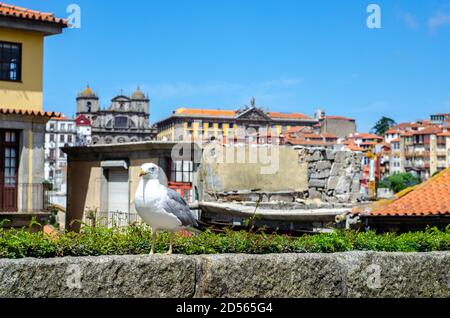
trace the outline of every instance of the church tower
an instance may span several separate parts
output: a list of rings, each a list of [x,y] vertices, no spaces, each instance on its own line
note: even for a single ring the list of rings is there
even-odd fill
[[[99,111],[99,99],[97,96],[91,89],[88,84],[88,86],[81,92],[80,92],[76,100],[77,102],[77,114],[84,113],[95,113]]]
[[[149,115],[150,111],[150,102],[149,98],[145,96],[145,95],[141,90],[139,86],[138,86],[136,91],[132,94],[131,99],[131,109],[134,111],[139,112],[143,112]]]

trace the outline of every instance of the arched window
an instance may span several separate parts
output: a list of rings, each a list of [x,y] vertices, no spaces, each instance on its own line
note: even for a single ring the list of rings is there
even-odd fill
[[[115,128],[124,129],[128,128],[128,118],[125,116],[119,116],[115,118],[115,124],[114,126]]]
[[[91,102],[87,102],[87,112],[91,113],[92,111],[92,103]]]

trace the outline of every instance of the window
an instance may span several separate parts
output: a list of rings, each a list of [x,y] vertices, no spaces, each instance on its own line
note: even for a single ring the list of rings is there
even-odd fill
[[[60,150],[59,153],[60,151],[59,156],[61,158],[65,158],[65,154],[62,150],[61,148]]]
[[[60,140],[59,138],[60,143],[64,143],[65,142],[65,138],[64,135],[60,135]]]
[[[66,125],[65,124],[61,124],[60,128],[63,132],[66,128]]]
[[[16,43],[0,42],[0,80],[7,81],[21,81],[21,60],[22,48],[21,44]]]
[[[71,131],[72,131],[73,127],[73,125],[72,124],[68,124],[68,130]]]
[[[191,122],[187,122],[187,126],[188,128],[192,128],[193,127],[193,123]]]
[[[49,138],[50,142],[54,142],[55,140],[55,135],[54,134],[50,134]]]
[[[73,136],[72,135],[68,135],[68,141],[66,142],[71,143],[73,142]]]
[[[49,125],[51,131],[53,131],[55,128],[55,123],[54,125],[53,123]]]
[[[50,158],[51,160],[55,160],[56,158],[56,150],[54,149],[50,149]]]
[[[171,182],[186,183],[191,183],[193,180],[193,162],[189,161],[175,161],[171,163],[171,175],[170,180]]]
[[[128,128],[128,118],[124,116],[120,116],[115,118],[115,128],[120,128],[124,129]]]

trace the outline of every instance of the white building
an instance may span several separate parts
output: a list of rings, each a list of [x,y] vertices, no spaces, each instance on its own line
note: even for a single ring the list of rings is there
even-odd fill
[[[402,132],[400,130],[390,129],[385,134],[385,141],[390,144],[391,144],[393,140],[396,140],[400,138]]]
[[[91,123],[85,116],[80,116],[76,119],[72,119],[64,117],[58,118],[53,118],[47,123],[45,137],[45,179],[53,184],[53,190],[50,194],[50,199],[51,203],[66,206],[67,180],[67,155],[60,149],[66,147],[91,145]]]
[[[82,115],[81,115],[76,118],[75,123],[76,121],[76,145],[79,146],[87,146],[92,144],[92,126],[91,122],[86,116]]]
[[[401,150],[400,146],[401,140],[399,138],[391,140],[390,145],[391,143],[391,155],[389,159],[389,171],[391,175],[401,173],[403,170],[401,156]]]

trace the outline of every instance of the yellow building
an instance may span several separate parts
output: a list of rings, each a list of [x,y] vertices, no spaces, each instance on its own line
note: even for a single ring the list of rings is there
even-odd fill
[[[63,28],[69,26],[65,20],[57,18],[52,13],[45,13],[0,3],[0,219],[5,218],[12,219],[8,214],[15,213],[14,215],[34,213],[38,216],[43,211],[45,203],[44,191],[44,141],[45,125],[50,118],[59,115],[51,112],[43,113],[43,65],[44,37],[62,33]],[[25,223],[29,218],[21,216]]]
[[[229,144],[237,142],[244,142],[249,143],[256,142],[259,137],[266,137],[269,135],[276,139],[285,134],[292,128],[299,127],[312,127],[318,123],[317,120],[303,114],[293,113],[267,112],[257,107],[252,100],[252,106],[247,108],[235,111],[229,110],[193,109],[182,108],[178,109],[168,118],[156,123],[158,131],[158,140],[163,141],[185,141],[206,142],[213,139],[220,140],[224,143]]]

